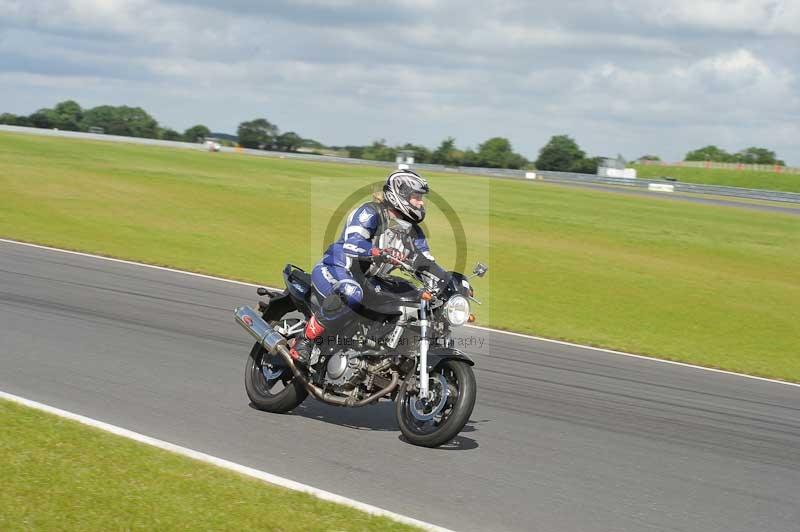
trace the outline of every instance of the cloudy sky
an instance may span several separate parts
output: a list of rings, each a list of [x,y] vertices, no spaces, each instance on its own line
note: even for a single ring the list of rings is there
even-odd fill
[[[239,122],[264,116],[281,128],[331,144],[365,144],[382,137],[392,144],[408,141],[434,147],[445,137],[454,136],[459,147],[474,146],[492,136],[507,136],[519,152],[534,160],[540,147],[554,134],[571,134],[589,154],[634,157],[653,152],[669,160],[680,160],[687,150],[712,143],[733,151],[752,145],[769,147],[790,164],[800,165],[800,0],[566,0],[470,2],[465,1],[245,0],[0,0],[0,112],[26,114],[69,98],[87,107],[103,104],[142,106],[163,125],[181,130],[200,122],[217,131],[234,133]]]

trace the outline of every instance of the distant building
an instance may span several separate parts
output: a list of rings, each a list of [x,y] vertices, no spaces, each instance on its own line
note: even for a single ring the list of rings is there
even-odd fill
[[[204,143],[209,151],[216,152],[221,151],[221,145],[218,138],[214,137],[204,137]]]
[[[396,163],[399,165],[410,165],[414,164],[414,152],[411,150],[398,150],[396,157]]]
[[[636,178],[637,174],[636,169],[626,167],[627,163],[621,155],[616,158],[603,158],[598,166],[597,175],[603,177],[628,178]]]

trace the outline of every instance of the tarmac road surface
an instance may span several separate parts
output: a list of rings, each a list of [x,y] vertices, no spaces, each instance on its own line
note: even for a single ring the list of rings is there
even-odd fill
[[[104,421],[452,529],[460,530],[613,531],[800,531],[800,387],[474,329],[464,329],[463,342],[476,363],[478,401],[468,427],[451,445],[436,450],[414,447],[401,440],[390,402],[359,409],[332,408],[309,399],[292,415],[272,415],[250,408],[243,387],[243,367],[252,341],[231,317],[234,306],[256,302],[253,287],[95,258],[0,242],[0,390]]]

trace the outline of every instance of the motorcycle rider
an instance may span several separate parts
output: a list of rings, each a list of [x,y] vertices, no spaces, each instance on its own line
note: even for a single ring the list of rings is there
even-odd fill
[[[391,173],[384,184],[382,198],[376,196],[376,201],[364,203],[349,214],[340,238],[328,247],[321,260],[312,270],[312,285],[322,301],[321,308],[310,317],[304,331],[291,347],[290,354],[297,361],[307,365],[316,342],[320,342],[324,335],[334,336],[356,320],[364,297],[364,283],[374,283],[374,278],[387,275],[399,261],[410,261],[413,267],[439,287],[443,287],[448,273],[435,263],[424,234],[419,225],[425,217],[424,196],[430,191],[427,181],[412,170],[399,170]]]

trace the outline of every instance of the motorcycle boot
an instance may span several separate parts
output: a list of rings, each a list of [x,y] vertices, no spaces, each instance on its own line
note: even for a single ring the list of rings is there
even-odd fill
[[[324,334],[326,329],[319,321],[316,316],[312,314],[303,333],[296,339],[290,350],[291,357],[297,362],[307,365],[310,360],[314,345],[316,340]]]

